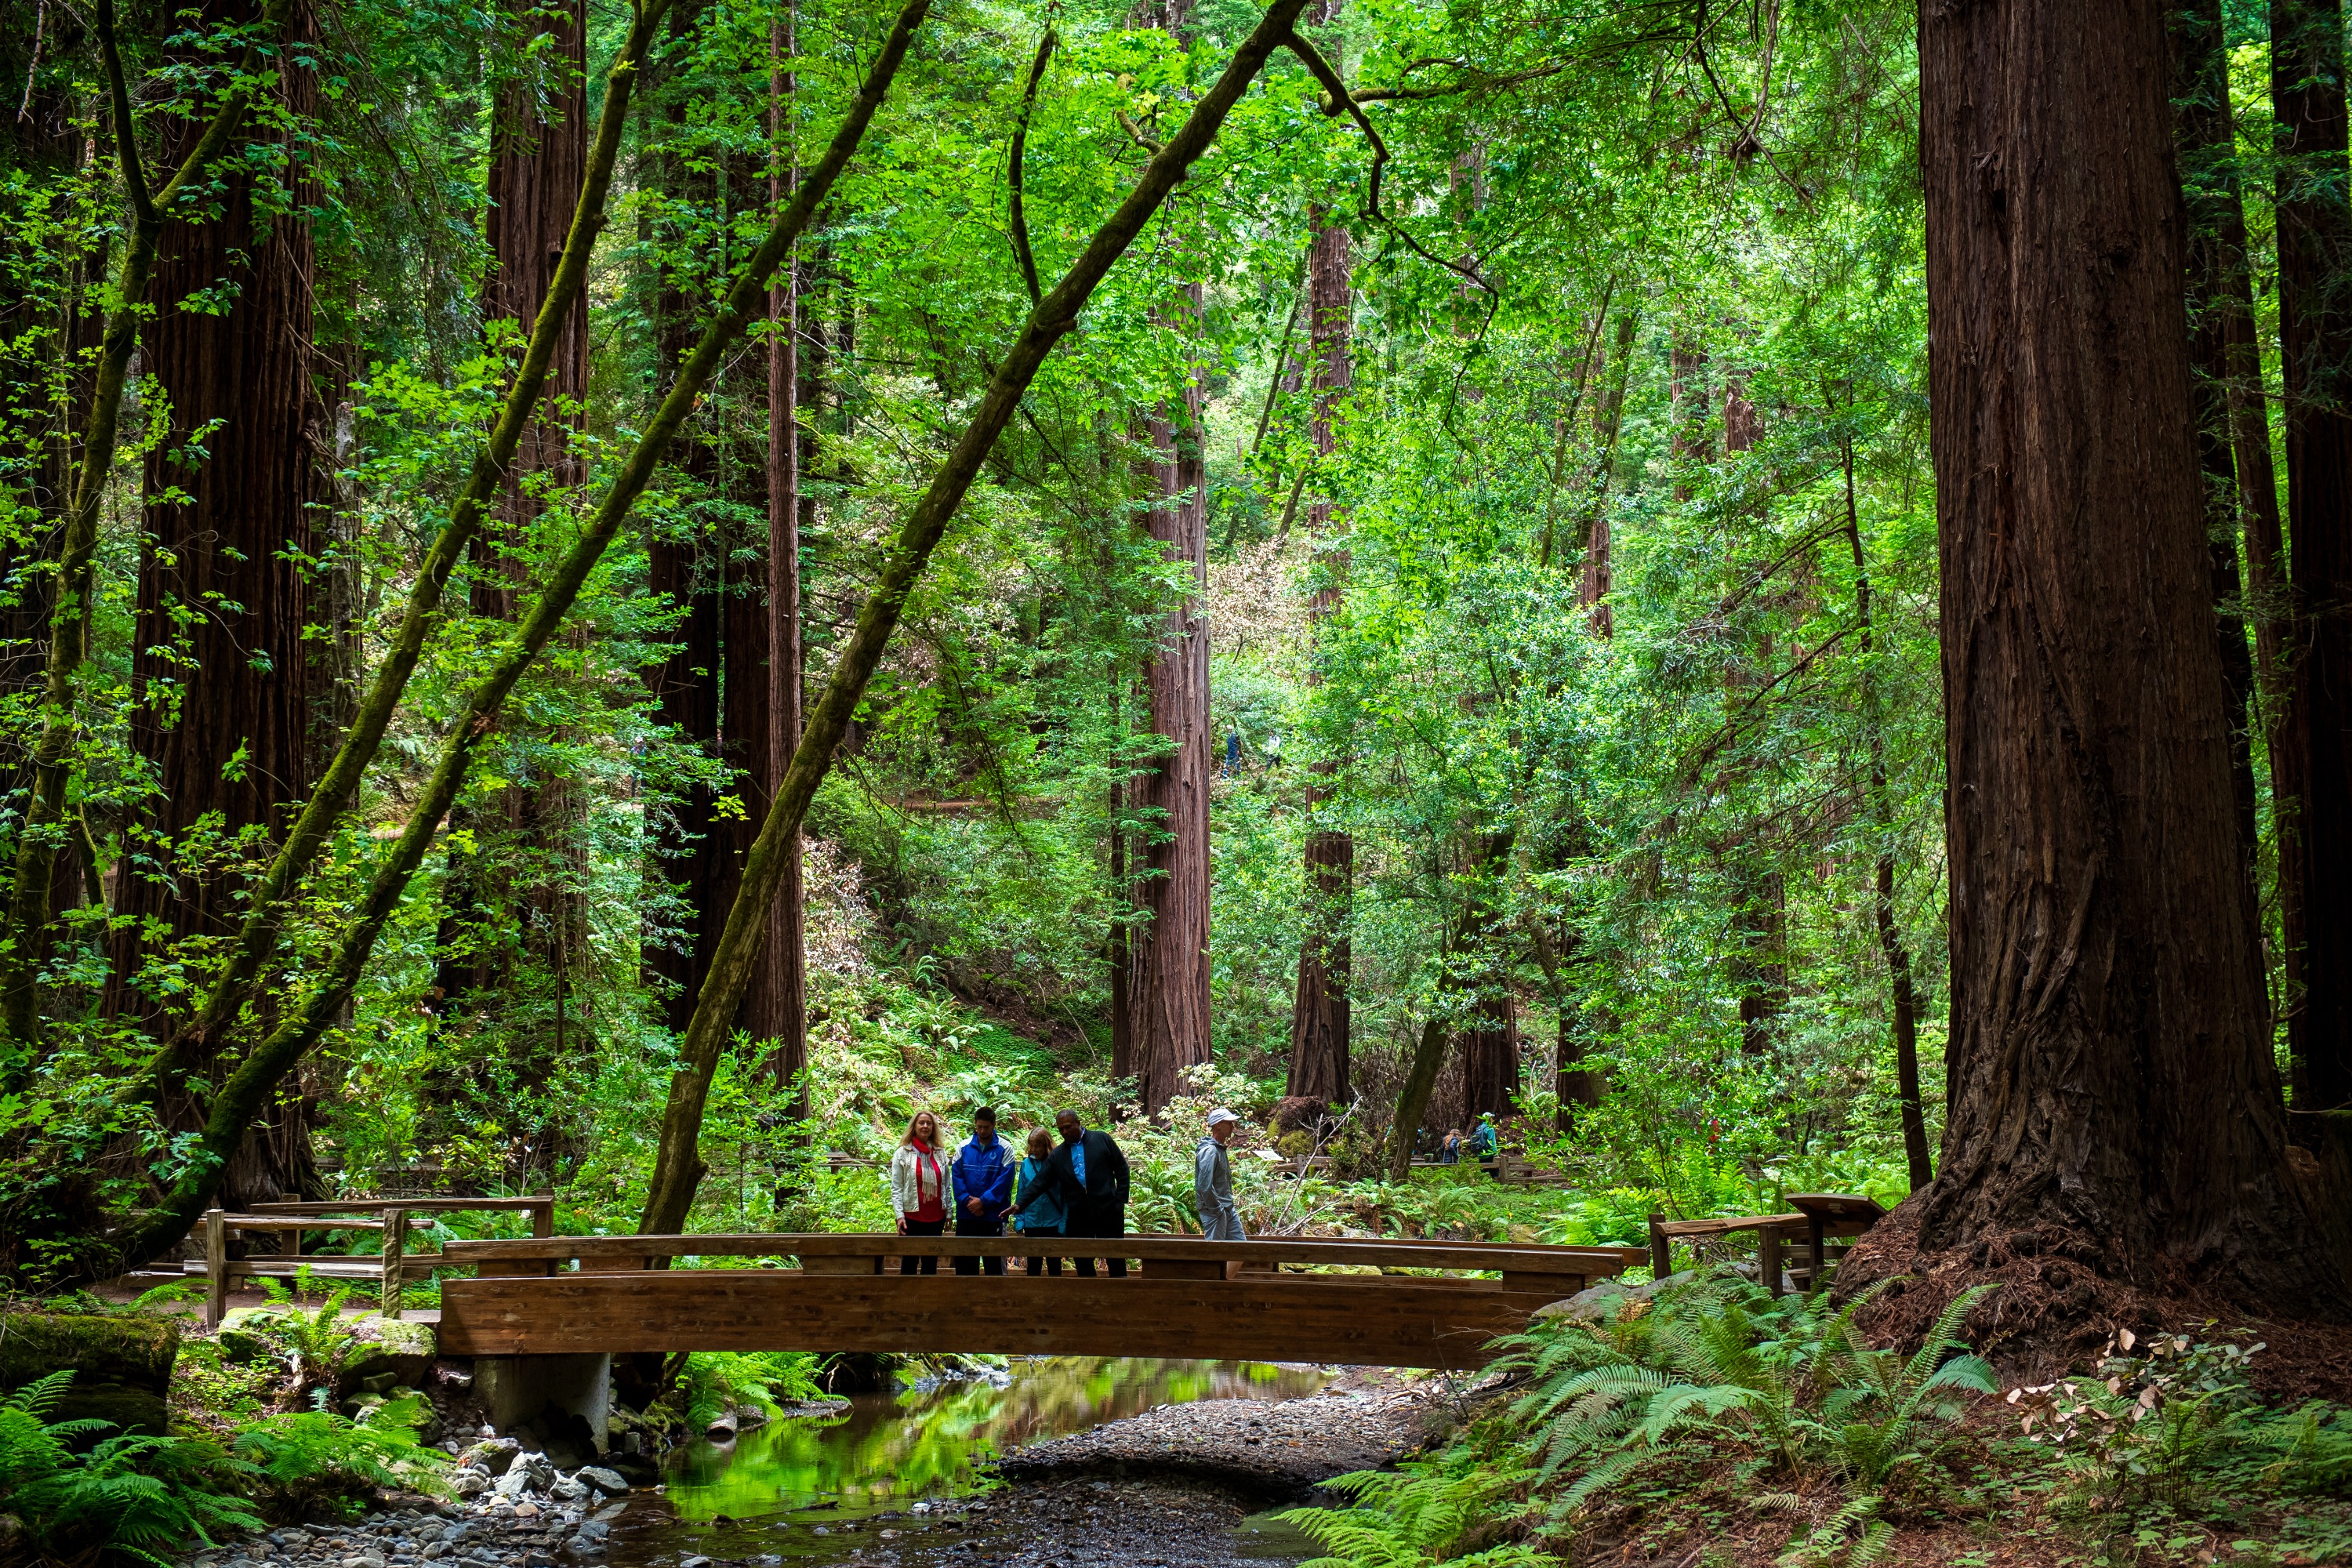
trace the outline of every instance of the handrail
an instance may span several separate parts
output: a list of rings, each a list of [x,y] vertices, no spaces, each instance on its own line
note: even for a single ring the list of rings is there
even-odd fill
[[[382,1219],[327,1219],[269,1215],[222,1214],[219,1217],[225,1228],[239,1230],[270,1230],[286,1231],[332,1230],[381,1231],[385,1227]],[[208,1216],[199,1217],[194,1226],[200,1230],[207,1222]]]
[[[551,1208],[554,1199],[550,1194],[500,1198],[448,1197],[358,1199],[344,1201],[270,1201],[252,1205],[257,1213],[296,1215],[318,1215],[361,1211],[375,1214],[394,1207],[415,1214],[535,1211]]]
[[[497,1262],[627,1259],[690,1256],[803,1258],[1113,1256],[1146,1260],[1328,1264],[1562,1274],[1612,1273],[1648,1256],[1643,1248],[1569,1247],[1494,1243],[1425,1243],[1339,1239],[1264,1238],[1237,1242],[1164,1236],[1024,1237],[908,1237],[892,1234],[714,1234],[583,1237],[518,1239],[451,1240],[444,1244],[444,1258],[450,1267]]]

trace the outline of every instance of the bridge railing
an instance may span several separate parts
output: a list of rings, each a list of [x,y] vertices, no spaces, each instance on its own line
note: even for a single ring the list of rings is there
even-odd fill
[[[1234,1242],[1181,1237],[904,1237],[891,1233],[715,1234],[562,1237],[446,1242],[442,1260],[451,1266],[470,1266],[483,1278],[545,1275],[570,1261],[583,1272],[642,1271],[678,1258],[790,1259],[812,1274],[866,1275],[884,1273],[903,1258],[1118,1257],[1138,1264],[1142,1278],[1231,1279],[1288,1268],[1414,1270],[1436,1274],[1499,1275],[1506,1291],[1574,1290],[1647,1260],[1643,1248],[1556,1247],[1521,1244],[1270,1237]]]

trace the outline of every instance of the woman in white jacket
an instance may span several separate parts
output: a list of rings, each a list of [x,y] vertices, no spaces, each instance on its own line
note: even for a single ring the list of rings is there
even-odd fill
[[[929,1111],[917,1112],[900,1146],[895,1152],[890,1169],[890,1184],[899,1235],[941,1236],[948,1215],[948,1164],[941,1149],[938,1123]],[[935,1257],[916,1258],[901,1257],[901,1274],[937,1274],[939,1259]]]

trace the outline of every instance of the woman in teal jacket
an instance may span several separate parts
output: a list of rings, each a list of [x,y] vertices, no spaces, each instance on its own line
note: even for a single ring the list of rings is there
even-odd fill
[[[1026,1152],[1018,1170],[1012,1215],[1014,1227],[1024,1237],[1064,1237],[1066,1217],[1047,1173],[1053,1147],[1051,1134],[1044,1128],[1031,1131],[1026,1142]],[[1056,1276],[1062,1272],[1063,1260],[1060,1257],[1030,1258],[1026,1268],[1032,1277],[1042,1272]]]

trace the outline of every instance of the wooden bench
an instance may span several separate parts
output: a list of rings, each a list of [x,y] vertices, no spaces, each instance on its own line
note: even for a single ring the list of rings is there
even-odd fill
[[[1664,1279],[1673,1272],[1673,1244],[1699,1242],[1751,1233],[1756,1236],[1759,1275],[1768,1291],[1776,1297],[1783,1293],[1783,1276],[1809,1292],[1825,1282],[1846,1248],[1829,1247],[1832,1238],[1849,1239],[1865,1233],[1886,1211],[1873,1199],[1856,1194],[1789,1194],[1792,1212],[1763,1215],[1722,1216],[1671,1222],[1661,1213],[1649,1216],[1650,1257],[1654,1278]],[[1787,1255],[1790,1241],[1802,1237],[1802,1261],[1791,1262]]]

